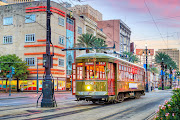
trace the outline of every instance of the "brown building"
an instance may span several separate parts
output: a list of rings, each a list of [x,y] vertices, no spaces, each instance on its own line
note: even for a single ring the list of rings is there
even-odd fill
[[[130,52],[130,39],[131,31],[129,27],[123,22],[120,20],[105,20],[103,21],[97,21],[97,25],[101,30],[102,31],[107,35],[107,39],[106,41],[108,44],[108,46],[113,46],[115,42],[116,49],[115,47],[116,52],[119,52],[121,54],[125,51]]]
[[[179,69],[180,67],[180,57],[179,59],[180,55],[179,49],[178,51],[175,47],[174,49],[157,49],[159,50],[155,52],[157,53],[162,52],[167,54],[171,57],[174,62],[176,62],[176,63]]]
[[[101,21],[102,19],[102,15],[99,11],[92,8],[91,6],[87,5],[76,5],[73,7],[67,8],[72,11],[78,15],[81,16],[79,15],[84,15],[93,20],[94,21]]]

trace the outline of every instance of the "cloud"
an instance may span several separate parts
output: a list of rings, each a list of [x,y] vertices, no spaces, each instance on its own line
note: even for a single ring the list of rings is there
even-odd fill
[[[171,17],[175,16],[179,16],[180,10],[180,0],[145,0],[148,7],[151,13],[154,18],[155,19],[162,18],[166,18],[170,16]],[[117,11],[121,11],[134,14],[149,14],[149,12],[144,2],[144,0],[107,0],[108,2],[112,4],[112,5]],[[179,21],[180,19],[180,17],[175,18],[172,20],[176,20]],[[180,25],[174,25],[174,24],[170,27],[175,27]],[[170,18],[169,20],[171,20]]]

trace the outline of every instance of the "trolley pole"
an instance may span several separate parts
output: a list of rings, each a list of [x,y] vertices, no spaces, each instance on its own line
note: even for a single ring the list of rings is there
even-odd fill
[[[146,47],[145,52],[146,50],[146,92],[149,92],[148,87],[148,79],[147,66],[148,62],[147,61],[148,57],[147,59],[147,51],[148,53],[147,45],[145,45]]]
[[[51,75],[51,66],[52,60],[51,62],[52,58],[51,60],[52,57],[50,53],[50,49],[51,37],[50,19],[51,14],[50,7],[50,0],[47,0],[47,27],[46,42],[46,54],[43,55],[43,63],[45,60],[45,65],[43,65],[45,68],[45,77],[43,81],[43,85],[42,90],[43,96],[41,104],[41,107],[55,107],[55,102],[53,98],[54,93],[53,92],[53,85]]]

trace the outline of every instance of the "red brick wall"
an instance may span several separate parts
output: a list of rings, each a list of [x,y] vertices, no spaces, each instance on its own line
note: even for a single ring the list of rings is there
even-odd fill
[[[112,47],[114,44],[115,41],[116,51],[119,52],[120,50],[119,45],[120,47],[120,40],[119,42],[120,36],[120,20],[108,20],[106,21],[97,21],[98,28],[103,29],[103,31],[106,35],[107,37],[106,41],[109,47]]]

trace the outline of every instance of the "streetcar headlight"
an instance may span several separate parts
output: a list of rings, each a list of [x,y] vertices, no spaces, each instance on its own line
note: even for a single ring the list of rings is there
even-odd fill
[[[87,90],[90,90],[92,88],[89,86],[87,86]]]

